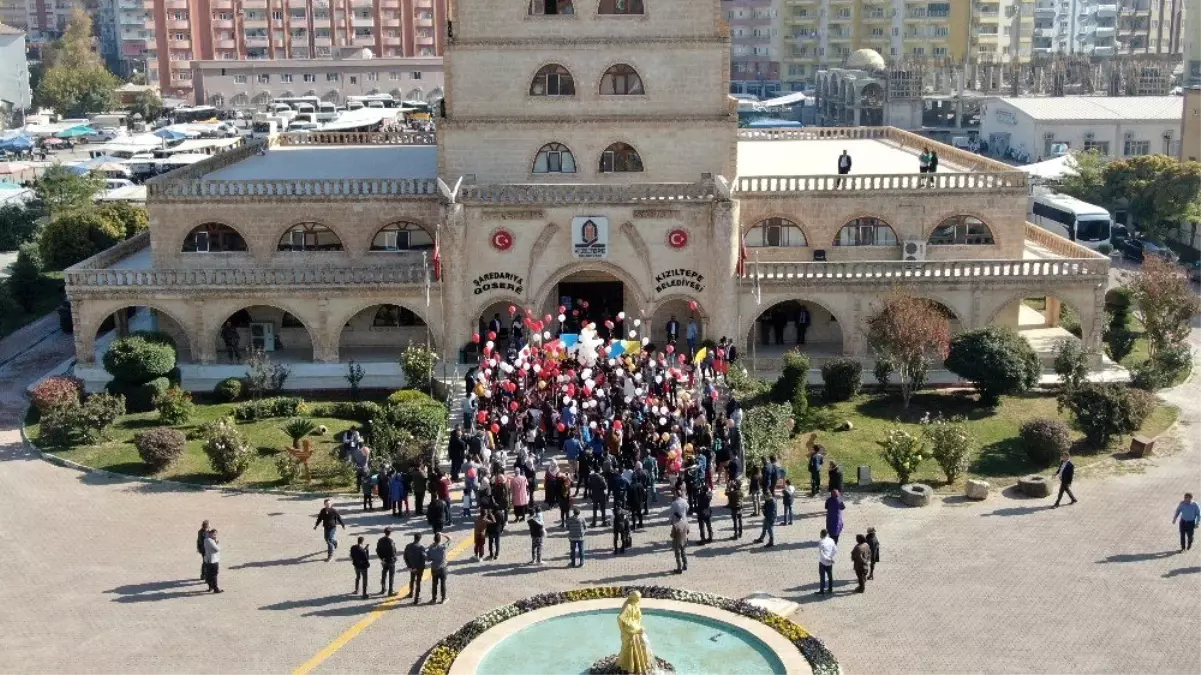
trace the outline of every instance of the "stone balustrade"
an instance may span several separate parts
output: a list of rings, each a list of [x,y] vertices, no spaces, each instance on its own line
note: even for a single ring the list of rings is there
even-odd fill
[[[149,195],[154,192],[155,186],[181,180],[196,179],[259,153],[260,149],[264,146],[271,146],[272,142],[268,139],[247,140],[237,147],[215,154],[208,158],[195,163],[178,168],[150,179],[146,183]]]
[[[932,190],[946,192],[994,192],[1000,190],[1025,192],[1027,188],[1027,175],[1020,172],[1009,171],[984,173],[886,174],[821,175],[813,176],[755,176],[738,178],[735,187],[735,193],[740,197],[759,195],[784,195],[806,193],[863,193],[867,192]]]
[[[598,184],[522,184],[464,185],[459,188],[456,198],[459,203],[565,205],[591,203],[657,203],[710,201],[715,199],[715,187],[711,180],[695,183],[655,183],[614,185]]]
[[[1103,282],[1108,278],[1109,261],[1094,256],[1086,258],[1035,260],[989,260],[909,261],[786,262],[746,262],[746,277],[764,282],[868,282],[921,283],[954,282],[976,279],[1005,280],[1037,280],[1058,279],[1073,282],[1094,279]]]
[[[303,268],[220,267],[191,269],[113,269],[76,266],[67,270],[64,275],[68,292],[74,294],[92,291],[108,293],[127,288],[138,292],[180,290],[203,288],[215,293],[226,293],[240,289],[261,290],[275,287],[291,290],[315,287],[341,287],[424,284],[432,272],[427,266],[413,264],[400,266],[374,267],[323,267]]]
[[[1025,236],[1026,240],[1044,248],[1054,254],[1063,258],[1084,258],[1107,259],[1107,257],[1095,251],[1061,236],[1028,222],[1025,225]]]
[[[931,148],[935,150],[944,164],[951,164],[972,172],[1014,172],[1013,167],[985,156],[938,142],[918,134],[892,127],[809,127],[805,128],[765,129],[739,129],[737,138],[741,141],[827,140],[877,140],[919,154],[923,148]]]
[[[67,275],[73,270],[96,269],[101,269],[109,267],[118,261],[150,246],[150,234],[148,230],[123,241],[80,262],[66,270]]]
[[[813,140],[882,140],[888,138],[888,132],[891,127],[807,127],[803,128],[757,129],[738,129],[738,141]]]
[[[426,146],[437,145],[436,134],[393,131],[369,132],[325,132],[315,131],[304,133],[286,133],[279,136],[277,143],[281,146],[344,145],[403,145]]]
[[[438,197],[437,179],[417,178],[371,178],[349,179],[214,180],[192,179],[148,184],[148,200],[153,202],[242,198],[284,198],[361,199],[412,197]]]

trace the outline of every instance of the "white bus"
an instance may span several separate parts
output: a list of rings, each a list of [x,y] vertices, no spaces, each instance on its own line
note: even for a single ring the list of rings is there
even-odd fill
[[[1103,243],[1110,243],[1112,220],[1110,213],[1105,209],[1066,195],[1053,193],[1037,194],[1030,197],[1029,214],[1031,222],[1047,230],[1095,250]]]

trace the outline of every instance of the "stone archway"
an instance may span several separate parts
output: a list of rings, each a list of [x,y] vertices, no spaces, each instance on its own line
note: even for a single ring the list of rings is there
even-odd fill
[[[88,364],[98,362],[97,344],[107,348],[107,343],[116,337],[136,331],[146,330],[166,332],[176,341],[178,361],[190,361],[198,358],[197,346],[193,341],[193,332],[178,312],[153,301],[138,300],[129,302],[105,303],[99,306],[89,303],[79,303],[73,306],[73,317],[76,358],[79,363]]]
[[[533,306],[540,315],[550,314],[556,317],[560,306],[566,307],[567,320],[563,328],[563,332],[575,332],[583,321],[590,320],[601,326],[606,318],[620,324],[616,317],[622,311],[629,317],[642,317],[650,304],[636,278],[622,268],[607,262],[584,262],[566,266],[555,272],[542,284],[534,295],[535,301]],[[552,333],[559,332],[557,323],[549,329]],[[620,334],[625,328],[619,324],[614,330]],[[584,308],[579,301],[587,301],[589,306]],[[606,331],[602,329],[601,334],[606,336]]]
[[[659,299],[650,315],[650,337],[652,342],[661,345],[667,342],[667,325],[673,315],[680,326],[679,341],[686,342],[688,322],[693,319],[696,321],[698,332],[697,347],[705,340],[710,339],[716,342],[718,336],[708,335],[709,316],[703,305],[695,298],[680,294],[675,294]],[[691,306],[693,302],[697,306],[694,311]]]
[[[320,342],[319,333],[290,310],[274,304],[254,304],[242,307],[231,313],[216,324],[209,339],[213,341],[216,357],[219,362],[243,362],[253,349],[263,349],[276,362],[311,362],[317,360]],[[237,350],[231,350],[225,338],[237,335]],[[228,324],[235,333],[227,334],[225,329]]]
[[[765,304],[744,321],[743,332],[746,348],[744,355],[754,349],[779,357],[787,350],[798,348],[810,354],[811,359],[816,363],[817,359],[843,355],[847,346],[846,327],[836,314],[823,304],[807,297],[781,299],[770,305]],[[805,341],[800,344],[796,321],[802,306],[808,311],[809,323],[804,333]]]
[[[1055,294],[1047,290],[1030,290],[1011,294],[998,301],[990,312],[981,315],[989,317],[985,325],[996,325],[1014,329],[1029,341],[1044,362],[1049,362],[1059,341],[1071,335],[1079,337],[1087,350],[1096,351],[1100,349],[1101,331],[1101,312],[1097,306],[1098,299],[1088,303],[1071,290]]]
[[[330,327],[338,334],[331,337],[331,344],[336,344],[338,359],[342,362],[356,361],[360,363],[378,361],[396,362],[409,344],[428,345],[437,353],[438,347],[433,331],[423,315],[402,303],[383,302],[368,305],[364,307],[358,306],[339,323]]]

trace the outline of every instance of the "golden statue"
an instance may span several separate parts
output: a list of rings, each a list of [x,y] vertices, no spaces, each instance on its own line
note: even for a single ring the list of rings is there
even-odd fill
[[[655,671],[655,661],[642,625],[642,614],[640,606],[641,597],[639,591],[630,591],[617,619],[621,638],[621,649],[618,656],[618,665],[624,672],[634,675],[645,675]]]

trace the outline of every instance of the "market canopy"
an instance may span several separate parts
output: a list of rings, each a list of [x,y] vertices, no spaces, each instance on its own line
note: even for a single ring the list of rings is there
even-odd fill
[[[766,108],[771,107],[797,105],[804,102],[807,97],[803,92],[794,92],[789,94],[768,100],[758,102],[757,105]]]
[[[1032,177],[1044,180],[1059,180],[1066,176],[1075,174],[1076,161],[1072,155],[1067,154],[1037,163],[1018,167],[1019,170],[1028,174]]]
[[[33,139],[28,135],[21,133],[15,133],[5,137],[0,138],[0,151],[26,151],[32,148],[34,144]]]
[[[57,138],[70,139],[95,133],[97,131],[89,124],[85,124],[67,128],[54,134]]]

